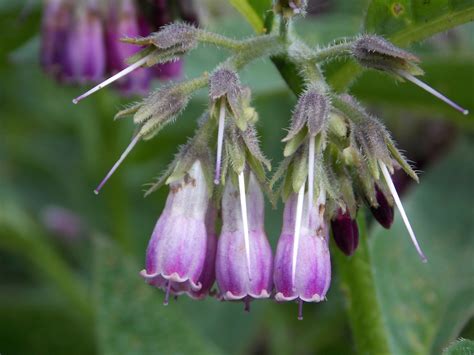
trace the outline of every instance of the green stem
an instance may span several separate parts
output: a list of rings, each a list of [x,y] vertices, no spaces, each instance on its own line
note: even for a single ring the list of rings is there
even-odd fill
[[[363,354],[373,354],[382,355],[391,353],[388,341],[388,336],[383,319],[380,305],[378,300],[374,277],[365,223],[364,214],[360,210],[358,221],[360,239],[359,246],[355,254],[351,258],[347,257],[337,250],[332,253],[334,262],[340,278],[340,285],[342,290],[345,295],[347,310],[349,317],[353,336],[358,353]]]
[[[339,57],[349,55],[352,47],[352,42],[349,41],[337,44],[320,49],[313,52],[311,56],[311,59],[317,62],[323,62],[328,60],[335,59]]]
[[[211,32],[203,30],[198,30],[198,40],[202,43],[206,43],[215,45],[219,47],[226,48],[232,50],[239,50],[245,43],[245,41],[235,40],[216,33]]]

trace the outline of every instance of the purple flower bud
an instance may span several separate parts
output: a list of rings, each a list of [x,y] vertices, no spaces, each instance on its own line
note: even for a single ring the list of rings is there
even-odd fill
[[[223,224],[218,244],[216,260],[216,275],[221,297],[225,300],[243,300],[248,304],[251,298],[268,298],[272,290],[272,252],[264,230],[264,204],[263,195],[254,175],[251,172],[246,196],[248,209],[249,257],[247,261],[246,246],[244,235],[244,226],[241,205],[239,198],[239,192],[229,179],[226,185],[222,201],[222,212]],[[249,269],[248,260],[250,264]]]
[[[167,303],[170,292],[177,290],[184,290],[199,291],[202,287],[200,278],[205,262],[208,236],[205,223],[208,206],[209,194],[200,161],[196,161],[188,173],[180,180],[170,184],[170,191],[165,208],[155,227],[147,249],[146,264],[146,269],[141,271],[141,275],[153,286],[167,290],[165,304]]]
[[[340,209],[334,219],[332,219],[331,224],[334,239],[337,245],[342,252],[348,256],[351,256],[358,247],[359,237],[359,233],[357,223],[350,215],[347,211],[344,214]]]
[[[141,49],[138,47],[130,44],[119,42],[122,37],[136,37],[146,34],[141,31],[145,28],[146,23],[142,24],[138,16],[136,6],[132,0],[125,0],[119,3],[117,2],[112,2],[109,9],[109,16],[106,27],[107,65],[108,72],[112,75],[122,70],[128,66],[126,60]],[[150,68],[138,68],[128,75],[118,81],[121,90],[125,95],[138,94],[144,94],[148,92],[151,79]]]
[[[105,65],[106,57],[105,52],[104,33],[99,12],[95,1],[90,1],[88,5],[78,9],[68,35],[67,42],[65,46],[64,67],[63,77],[65,81],[74,83],[97,82],[103,78],[105,71]]]
[[[328,231],[324,216],[324,205],[320,197],[317,204],[313,204],[310,215],[308,212],[308,204],[304,203],[302,215],[299,242],[294,275],[293,277],[293,250],[295,242],[295,228],[298,196],[294,193],[285,204],[283,226],[276,252],[274,268],[274,280],[276,292],[275,299],[279,301],[287,301],[296,300],[300,302],[319,302],[325,298],[331,279],[331,267],[328,240]]]
[[[394,206],[388,200],[385,195],[380,189],[377,185],[375,185],[376,195],[376,199],[379,207],[370,207],[372,213],[374,217],[384,228],[389,229],[393,223],[394,217]]]
[[[72,18],[72,13],[71,5],[68,1],[62,0],[48,0],[45,5],[42,21],[40,61],[43,68],[46,72],[53,75],[57,78],[60,74],[62,70],[62,65],[64,60],[65,46],[69,28]]]

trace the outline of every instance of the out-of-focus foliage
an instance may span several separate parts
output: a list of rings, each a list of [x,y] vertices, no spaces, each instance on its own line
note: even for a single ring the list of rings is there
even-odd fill
[[[0,178],[0,354],[103,353],[265,353],[278,354],[299,353],[350,354],[355,352],[336,271],[327,302],[305,306],[305,321],[296,321],[296,305],[254,301],[251,314],[244,314],[242,305],[209,300],[198,302],[182,298],[165,308],[161,305],[163,294],[143,284],[138,274],[142,266],[147,240],[164,203],[166,188],[146,199],[142,198],[142,184],[159,174],[171,159],[178,145],[186,141],[207,101],[205,92],[192,101],[184,116],[150,142],[140,143],[98,198],[91,191],[129,141],[133,129],[130,122],[111,122],[115,111],[130,100],[120,99],[108,89],[75,107],[70,100],[85,88],[65,88],[54,83],[40,71],[37,60],[40,2],[1,0],[0,8]],[[391,231],[370,228],[369,250],[374,263],[375,283],[393,353],[438,353],[459,336],[474,337],[473,326],[462,329],[472,315],[474,294],[473,237],[473,118],[462,117],[418,89],[405,83],[398,85],[390,77],[367,71],[353,86],[354,93],[373,108],[401,138],[411,137],[414,125],[422,120],[430,126],[435,119],[455,131],[459,143],[441,161],[432,161],[418,186],[412,186],[407,197],[407,209],[430,261],[424,266],[415,256],[399,218]],[[367,30],[383,34],[404,45],[471,19],[473,6],[471,1],[378,1],[366,2],[329,1],[328,12],[299,21],[295,30],[311,44],[324,44],[336,38],[357,34],[364,22]],[[449,40],[442,36],[415,46],[415,50],[422,58],[426,81],[474,111],[474,73],[473,28],[471,24],[449,32]],[[264,150],[276,164],[282,157],[280,143],[295,100],[271,62],[257,62],[242,72],[242,81],[254,88],[254,102],[261,118],[259,126]],[[83,226],[80,237],[72,240],[50,233],[41,221],[42,211],[49,205],[64,206],[80,216]],[[207,46],[194,51],[186,60],[186,76],[193,77],[222,60],[225,54]],[[232,16],[210,22],[209,27],[235,37],[244,37],[253,32],[236,11]],[[232,0],[242,13],[252,10],[263,23],[270,0]],[[328,69],[338,86],[343,87],[355,77],[353,64],[337,63]],[[280,231],[281,209],[267,209],[266,229],[273,246]],[[473,347],[467,340],[452,345],[445,353],[460,354]],[[403,6],[404,11],[394,18],[394,4]],[[413,139],[422,146],[427,138],[422,134]],[[99,233],[108,240],[93,241]],[[415,156],[417,152],[407,151],[407,157]]]

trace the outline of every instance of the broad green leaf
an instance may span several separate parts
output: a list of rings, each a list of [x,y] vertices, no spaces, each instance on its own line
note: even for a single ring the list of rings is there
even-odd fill
[[[197,328],[193,328],[188,318],[172,305],[166,307],[161,304],[162,296],[157,290],[146,284],[138,274],[140,267],[108,241],[97,238],[95,246],[95,281],[97,308],[97,325],[99,349],[102,354],[128,354],[201,354],[205,355],[220,354],[216,346],[201,336]]]
[[[391,351],[395,354],[438,354],[455,339],[468,319],[474,315],[474,270],[472,260],[474,249],[474,209],[472,201],[472,182],[474,178],[474,161],[471,157],[474,143],[462,141],[448,157],[420,179],[420,184],[404,202],[405,207],[419,241],[428,258],[428,264],[421,263],[410,241],[399,214],[397,214],[395,222],[389,232],[376,227],[371,242],[371,250],[379,299],[390,338]]]
[[[474,354],[474,341],[467,339],[460,339],[451,345],[443,351],[443,355],[470,355]]]
[[[401,46],[406,46],[413,42],[422,40],[440,32],[447,30],[456,26],[474,20],[474,3],[470,0],[459,0],[455,1],[445,0],[429,1],[407,0],[392,1],[390,0],[373,0],[368,8],[365,23],[365,30],[370,33],[374,33],[390,37],[392,41]]]

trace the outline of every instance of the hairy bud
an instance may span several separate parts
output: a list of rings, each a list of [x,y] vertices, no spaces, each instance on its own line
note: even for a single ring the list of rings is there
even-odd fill
[[[224,96],[231,95],[235,92],[240,90],[240,80],[237,73],[230,69],[224,68],[220,68],[214,71],[210,77],[209,90],[209,95],[212,100],[216,100]]]
[[[150,36],[138,38],[124,38],[123,41],[128,43],[132,43],[138,45],[152,45],[160,49],[165,50],[174,49],[178,53],[184,53],[194,49],[197,45],[197,29],[193,26],[181,23],[174,23],[165,26],[159,31],[151,34]]]
[[[356,40],[352,49],[352,54],[360,64],[366,67],[386,71],[404,70],[413,74],[422,74],[421,69],[415,64],[420,61],[418,57],[394,45],[382,37],[374,35],[365,35]]]
[[[291,125],[288,134],[283,141],[288,141],[296,136],[304,126],[307,126],[310,135],[315,135],[324,130],[328,120],[330,109],[330,103],[328,98],[318,90],[314,88],[310,88],[301,95],[295,108],[293,113]]]

